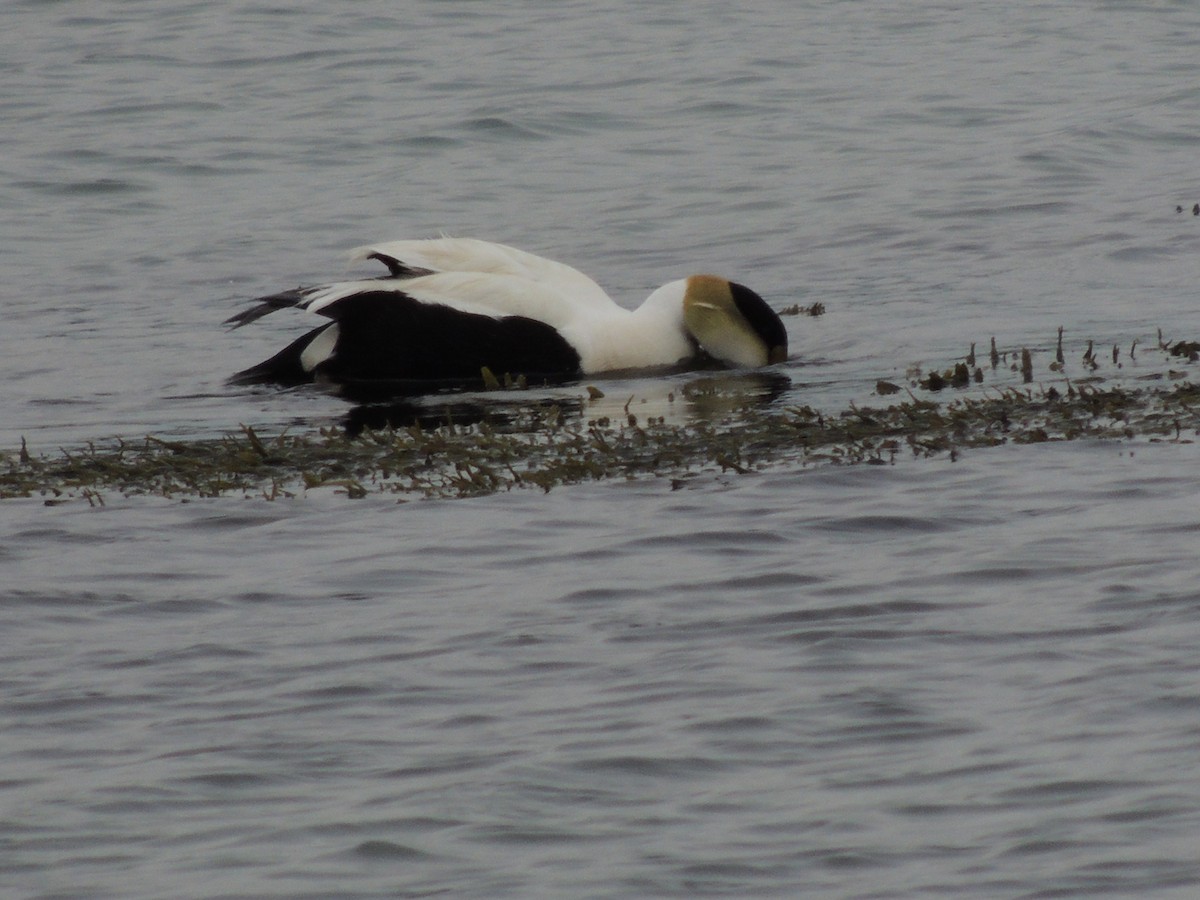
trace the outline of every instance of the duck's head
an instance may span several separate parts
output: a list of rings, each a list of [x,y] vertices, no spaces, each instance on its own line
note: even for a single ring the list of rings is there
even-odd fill
[[[742,367],[760,367],[784,361],[787,356],[788,339],[786,329],[778,314],[756,293],[743,285],[712,275],[695,275],[686,279],[683,306],[684,325],[703,350],[716,359],[727,364]]]

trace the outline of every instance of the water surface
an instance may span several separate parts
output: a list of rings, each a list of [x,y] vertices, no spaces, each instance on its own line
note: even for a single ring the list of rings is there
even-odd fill
[[[18,500],[0,504],[0,881],[17,897],[772,896],[1194,896],[1200,791],[1194,762],[1200,703],[1195,435],[1180,440],[1023,446],[861,468],[781,466],[749,476],[709,473],[683,484],[649,478],[451,502],[352,501],[330,489],[282,502],[105,497],[105,507]],[[219,323],[257,293],[341,275],[344,250],[367,241],[450,232],[505,241],[579,265],[631,305],[660,283],[699,270],[746,281],[778,306],[824,302],[825,317],[788,319],[794,351],[776,406],[874,404],[874,381],[961,358],[971,344],[1033,349],[1041,382],[1062,325],[1073,379],[1088,339],[1123,352],[1097,374],[1113,383],[1189,366],[1125,348],[1195,335],[1200,186],[1193,131],[1200,105],[1200,16],[1187,4],[928,5],[887,10],[850,3],[729,5],[364,3],[347,10],[178,3],[23,3],[3,8],[0,186],[5,327],[0,333],[0,446],[46,452],[115,436],[216,436],[249,423],[264,433],[336,424],[347,407],[321,392],[232,389],[223,378],[272,352],[309,324],[282,313],[230,335]],[[632,396],[658,404],[688,379],[596,381],[617,407]]]

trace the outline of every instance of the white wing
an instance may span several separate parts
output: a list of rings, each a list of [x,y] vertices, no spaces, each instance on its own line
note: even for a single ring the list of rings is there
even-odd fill
[[[572,301],[558,286],[516,275],[498,273],[445,271],[398,281],[372,280],[338,283],[317,289],[300,304],[305,310],[337,318],[331,307],[365,293],[393,292],[421,303],[442,305],[461,312],[493,316],[521,316],[541,321],[560,330],[594,317],[602,311]],[[604,317],[629,315],[605,297]]]
[[[611,308],[615,304],[594,280],[570,266],[505,245],[476,239],[443,237],[436,239],[395,241],[361,247],[352,252],[352,260],[376,258],[388,264],[400,263],[406,266],[427,269],[437,273],[483,273],[500,276],[513,276],[543,286],[561,295],[562,302],[599,309]]]
[[[468,238],[442,238],[427,240],[398,241],[363,247],[353,251],[353,259],[379,259],[392,271],[392,276],[351,280],[289,290],[259,298],[256,306],[227,319],[226,323],[238,328],[278,309],[295,307],[337,319],[336,305],[358,295],[394,292],[422,303],[443,305],[464,312],[496,316],[515,315],[537,319],[559,329],[586,319],[619,317],[628,312],[614,303],[594,281],[570,266],[504,245]]]

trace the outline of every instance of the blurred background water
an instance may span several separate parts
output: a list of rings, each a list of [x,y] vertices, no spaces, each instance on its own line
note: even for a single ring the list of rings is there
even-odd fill
[[[15,897],[772,896],[1195,896],[1200,797],[1194,750],[1200,725],[1196,445],[1142,441],[1003,448],[887,467],[797,468],[694,480],[681,492],[653,479],[426,504],[312,494],[293,501],[119,499],[97,509],[17,500],[0,504],[0,884]],[[259,293],[342,274],[346,249],[368,241],[449,233],[500,240],[577,265],[631,306],[661,282],[700,270],[745,281],[778,306],[824,302],[825,317],[791,319],[790,389],[776,401],[837,409],[916,364],[942,366],[995,335],[1003,348],[1051,349],[1060,325],[1071,350],[1196,335],[1200,11],[1185,3],[909,4],[358,3],[350,6],[15,0],[0,9],[1,447],[40,452],[111,437],[220,435],[246,422],[265,432],[336,424],[346,404],[322,393],[232,390],[223,378],[275,350],[309,324],[282,314],[230,335],[219,323]],[[611,397],[650,394],[687,381],[597,382]],[[1129,380],[1158,371],[1147,352],[1101,374]]]

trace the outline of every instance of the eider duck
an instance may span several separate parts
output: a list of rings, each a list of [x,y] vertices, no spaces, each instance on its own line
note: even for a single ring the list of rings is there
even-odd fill
[[[383,243],[354,250],[352,260],[379,260],[389,273],[378,277],[294,289],[259,298],[255,306],[225,321],[237,328],[281,308],[294,307],[332,319],[303,335],[270,359],[234,375],[231,382],[293,385],[315,381],[354,386],[395,382],[467,382],[479,379],[484,368],[495,374],[554,379],[619,371],[682,366],[709,357],[733,367],[763,367],[786,359],[788,335],[780,318],[760,296],[742,285],[711,275],[695,275],[660,286],[635,311],[620,307],[589,277],[569,266],[507,246],[476,239],[444,238]]]

